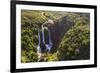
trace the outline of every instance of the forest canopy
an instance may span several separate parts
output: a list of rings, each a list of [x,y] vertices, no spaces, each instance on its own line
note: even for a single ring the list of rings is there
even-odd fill
[[[29,10],[21,10],[21,62],[24,63],[33,62],[37,62],[38,60],[37,50],[38,40],[38,30],[41,29],[41,25],[50,19],[52,19],[54,22],[55,23],[51,26],[49,26],[55,28],[51,30],[53,31],[53,32],[51,36],[53,37],[52,42],[53,40],[53,45],[52,52],[47,55],[47,61],[55,61],[72,60],[81,60],[90,59],[90,14],[88,13],[67,12],[53,11],[47,11]]]

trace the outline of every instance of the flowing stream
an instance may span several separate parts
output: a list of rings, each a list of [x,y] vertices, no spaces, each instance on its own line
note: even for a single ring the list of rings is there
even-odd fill
[[[49,27],[43,27],[43,24],[42,27],[41,31],[42,32],[38,31],[38,41],[37,50],[38,58],[40,58],[42,53],[42,46],[41,48],[40,44],[45,44],[46,49],[49,54],[51,51],[52,46],[53,44],[51,38],[51,33],[49,29],[47,28]],[[45,36],[45,32],[47,30],[47,33]],[[47,35],[48,35],[48,38],[46,38],[46,36]],[[42,36],[39,35],[42,34]],[[48,40],[48,44],[47,42]],[[45,29],[46,29],[46,30],[45,30]]]

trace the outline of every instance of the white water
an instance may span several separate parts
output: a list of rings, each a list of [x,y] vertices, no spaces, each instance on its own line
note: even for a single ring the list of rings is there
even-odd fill
[[[46,27],[48,31],[48,33],[49,39],[48,37],[49,41],[49,44],[45,43],[45,39],[44,30],[45,29],[42,24],[42,37],[41,39],[40,34],[41,32],[39,30],[38,35],[38,41],[39,41],[37,47],[37,54],[40,54],[42,49],[41,49],[40,45],[43,41],[43,44],[45,44],[46,48],[48,51],[49,52],[51,52],[51,49],[53,44],[51,38],[51,34],[50,30]],[[42,38],[42,41],[39,40],[41,40]]]

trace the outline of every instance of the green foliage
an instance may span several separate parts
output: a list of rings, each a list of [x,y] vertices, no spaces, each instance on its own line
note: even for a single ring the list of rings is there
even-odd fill
[[[45,16],[43,16],[41,12],[37,11],[33,11],[29,10],[30,11],[24,10],[22,10],[21,19],[22,21],[21,22],[23,26],[29,26],[34,25],[32,26],[36,25],[40,25],[46,21],[47,20]]]
[[[21,41],[22,45],[22,62],[32,62],[37,61],[37,57],[36,54],[37,56],[36,50],[38,42],[38,37],[37,33],[38,35],[38,30],[41,24],[43,24],[43,23],[45,20],[46,19],[41,16],[40,18],[40,13],[39,12],[37,13],[36,11],[32,11],[22,10],[21,21],[22,25],[20,26],[22,26],[21,33],[22,38],[21,39],[22,43]],[[23,52],[24,50],[24,54]]]
[[[90,24],[89,19],[89,14],[83,13],[77,13],[65,12],[49,11],[37,11],[33,10],[35,11],[29,10],[22,10],[21,13],[21,50],[22,48],[21,55],[21,62],[24,63],[33,62],[37,62],[38,58],[37,60],[37,52],[38,36],[38,29],[40,29],[42,24],[48,20],[49,19],[55,20],[53,21],[56,22],[60,23],[60,19],[61,20],[64,18],[62,17],[67,17],[74,22],[74,26],[72,26],[68,31],[64,30],[65,32],[64,37],[60,39],[61,41],[58,46],[56,50],[52,54],[48,54],[48,61],[54,61],[63,60],[80,59],[89,59],[89,49],[90,43],[89,45],[90,41],[90,27],[89,22]],[[56,26],[54,23],[55,27],[56,27],[57,23]],[[69,23],[68,28],[70,25]],[[65,20],[66,23],[65,26],[67,23]],[[66,29],[65,27],[64,29]]]
[[[89,21],[86,21],[86,19],[82,17],[77,17],[76,19],[73,15],[75,23],[75,24],[71,29],[66,32],[59,46],[59,51],[60,55],[59,53],[58,56],[60,59],[65,59],[63,60],[69,59],[67,60],[74,59],[83,59],[87,58],[86,56],[82,57],[80,57],[78,58],[77,54],[81,56],[83,51],[84,54],[85,52],[89,53],[89,50],[85,50],[91,48],[89,46],[90,41],[90,37],[89,33],[90,35]],[[86,55],[88,56],[90,54]],[[83,48],[84,50],[82,50]]]
[[[58,61],[57,53],[51,53],[53,54],[49,54],[48,57],[48,61]]]
[[[27,50],[29,51],[25,50],[22,50],[22,55],[21,62],[23,63],[36,62],[37,60],[37,54],[32,50]]]

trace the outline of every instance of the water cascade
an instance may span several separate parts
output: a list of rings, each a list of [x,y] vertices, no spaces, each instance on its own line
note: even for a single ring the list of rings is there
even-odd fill
[[[41,48],[44,48],[39,45],[44,44],[46,48],[48,54],[49,52],[50,54],[51,50],[53,44],[51,38],[51,33],[49,29],[47,29],[49,28],[42,25],[41,31],[38,31],[38,41],[37,50],[38,58],[40,58],[42,54],[42,50],[44,50]],[[45,34],[45,31],[47,31],[47,34]],[[39,35],[42,34],[41,36]],[[47,38],[45,37],[48,36]],[[42,40],[42,41],[41,42],[41,40]],[[48,42],[47,43],[47,41],[48,41]]]

